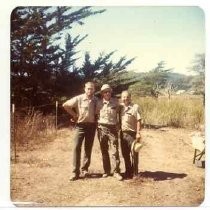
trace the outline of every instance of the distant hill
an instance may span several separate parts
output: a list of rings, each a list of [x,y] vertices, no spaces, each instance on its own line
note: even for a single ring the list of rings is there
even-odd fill
[[[168,78],[167,81],[173,84],[176,89],[180,89],[187,90],[191,89],[193,85],[193,82],[198,76],[187,75],[178,73],[168,72],[170,73],[167,73]],[[138,73],[139,72],[134,72],[130,71],[125,74],[124,77],[128,78],[132,78],[131,80],[137,83],[141,82],[141,79],[147,74],[146,72],[142,72]]]
[[[168,73],[168,80],[172,83],[173,83],[176,88],[177,89],[188,90],[192,90],[193,88],[193,84],[196,79],[197,81],[198,76],[187,75],[176,73]]]

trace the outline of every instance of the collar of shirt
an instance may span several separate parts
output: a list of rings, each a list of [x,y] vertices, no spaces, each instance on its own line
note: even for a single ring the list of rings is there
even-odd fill
[[[111,99],[108,101],[104,99],[103,100],[103,104],[107,104],[108,105],[109,104]]]
[[[124,110],[125,112],[131,109],[133,105],[131,102],[128,106],[124,106],[126,105],[123,103],[122,104],[124,108]]]
[[[94,96],[92,96],[90,100],[85,93],[84,95],[83,93],[82,98],[82,100],[85,101],[87,100],[90,101],[94,100]]]

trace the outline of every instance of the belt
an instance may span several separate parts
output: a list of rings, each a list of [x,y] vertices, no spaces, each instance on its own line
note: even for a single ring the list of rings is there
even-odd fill
[[[94,122],[79,122],[81,123],[77,123],[76,125],[81,126],[87,126],[96,125],[96,123]]]
[[[136,134],[136,131],[126,130],[122,130],[122,132],[127,133],[133,135],[131,134]]]
[[[109,127],[113,127],[111,128],[116,127],[116,124],[109,124],[99,123],[99,126]]]

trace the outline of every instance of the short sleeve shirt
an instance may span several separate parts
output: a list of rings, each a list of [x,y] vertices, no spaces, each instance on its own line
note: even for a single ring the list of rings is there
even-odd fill
[[[95,97],[94,96],[91,100],[87,98],[86,94],[82,94],[77,96],[76,96],[69,100],[64,103],[64,106],[68,108],[68,107],[72,109],[73,108],[75,108],[76,112],[78,115],[78,121],[76,122],[80,123],[91,122],[91,123],[95,122],[95,111],[97,98]]]
[[[118,121],[118,117],[117,116],[119,112],[119,103],[117,99],[113,98],[112,98],[108,101],[107,101],[103,99],[99,100],[97,104],[97,108],[96,108],[98,116],[98,123],[101,124],[116,125]]]
[[[121,104],[121,109],[120,113],[121,117],[121,127],[122,131],[132,131],[136,132],[137,128],[137,121],[141,120],[141,117],[139,107],[137,104],[131,104],[128,106],[123,105],[125,104]]]

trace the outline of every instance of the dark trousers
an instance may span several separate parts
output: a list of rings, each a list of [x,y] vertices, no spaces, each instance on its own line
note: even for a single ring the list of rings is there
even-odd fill
[[[102,157],[104,172],[108,174],[111,173],[111,163],[112,163],[113,172],[119,173],[120,171],[120,165],[119,150],[118,137],[118,133],[116,127],[117,126],[102,126],[100,125],[98,129],[98,134]],[[109,150],[111,154],[111,162],[110,161]]]
[[[83,164],[81,168],[83,170],[88,170],[91,160],[91,156],[92,148],[94,140],[95,132],[96,128],[96,124],[94,123],[79,123],[81,124],[77,124],[76,129],[75,137],[74,138],[73,157],[73,171],[71,172],[78,174],[80,173],[80,169],[81,153],[81,149],[83,141],[84,140],[85,140],[84,145],[84,151]]]
[[[129,175],[137,175],[138,173],[138,172],[139,154],[135,152],[131,153],[131,146],[133,141],[135,140],[136,136],[136,132],[129,131],[123,132],[125,131],[121,131],[120,137],[121,139],[121,145],[122,155],[124,159],[125,165],[125,173]]]

